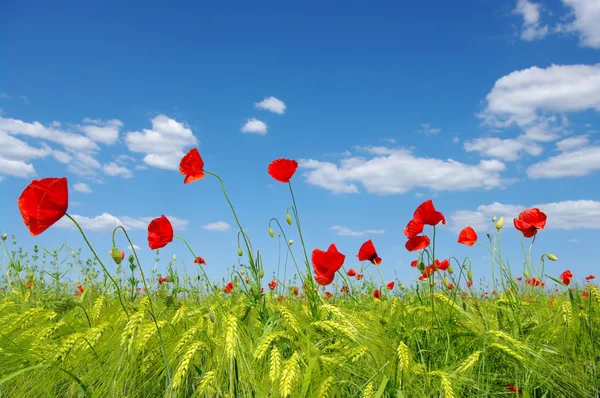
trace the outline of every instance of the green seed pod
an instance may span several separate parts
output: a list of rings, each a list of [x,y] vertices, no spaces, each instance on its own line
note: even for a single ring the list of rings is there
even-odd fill
[[[448,273],[452,274],[453,272],[453,268],[450,264],[447,269]]]
[[[113,247],[111,250],[110,255],[111,257],[118,266],[121,263],[122,259],[121,251],[116,247]]]
[[[447,277],[445,277],[443,282],[446,288],[448,288],[449,284],[449,281]]]
[[[242,257],[241,256],[243,255],[243,251],[241,247],[239,247],[238,250],[238,256]]]
[[[264,277],[264,269],[261,268],[259,272],[259,277],[262,278]]]
[[[292,218],[290,214],[286,214],[286,221],[291,227],[292,223]]]
[[[274,237],[274,232],[272,228],[269,228],[268,232],[270,237]]]
[[[525,269],[524,273],[523,273],[526,278],[529,279],[531,278],[531,274],[526,270]]]
[[[468,280],[472,282],[473,280],[473,275],[472,270],[469,270],[467,274]]]

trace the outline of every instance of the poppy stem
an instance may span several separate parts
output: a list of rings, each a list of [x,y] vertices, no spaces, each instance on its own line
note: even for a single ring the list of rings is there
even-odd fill
[[[197,257],[194,252],[191,248],[187,242],[184,238],[177,235],[173,235],[174,238],[177,238],[183,241],[194,258],[195,260]],[[210,286],[210,280],[204,268],[201,264],[197,264],[200,268],[206,279],[207,285]]]
[[[115,280],[111,275],[91,245],[84,232],[76,220],[72,216],[67,213],[64,214],[72,221],[73,221],[76,226],[77,227],[86,243],[103,269],[103,270],[115,286],[116,288],[119,301],[123,309],[127,316],[129,316],[128,312],[122,300],[121,293],[118,283]]]
[[[165,345],[162,336],[161,332],[154,313],[153,302],[150,291],[148,287],[144,273],[136,251],[134,246],[127,232],[123,226],[117,226],[113,231],[113,248],[115,245],[115,241],[114,239],[117,229],[121,229],[123,232],[132,250],[138,266],[142,279],[150,307],[149,312],[154,323],[156,328],[157,332],[161,345],[163,357],[165,364],[167,375],[167,381],[170,388],[172,386],[172,382],[169,363]]]

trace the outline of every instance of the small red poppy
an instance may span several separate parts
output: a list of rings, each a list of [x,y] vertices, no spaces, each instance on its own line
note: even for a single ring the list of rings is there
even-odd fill
[[[519,393],[521,392],[521,389],[513,385],[509,385],[511,384],[507,385],[507,389],[512,392]]]
[[[538,229],[543,229],[545,226],[547,218],[546,214],[535,208],[525,210],[519,214],[519,217],[514,219],[514,225],[517,230],[521,231],[526,238],[530,238],[536,235]]]
[[[409,239],[414,237],[423,232],[424,226],[424,224],[413,219],[414,220],[410,220],[406,227],[405,226],[404,235]]]
[[[197,148],[193,148],[181,159],[180,164],[180,173],[186,176],[184,180],[184,184],[188,184],[203,178],[205,175],[203,169],[204,163],[201,157]]]
[[[347,271],[347,275],[350,277],[352,277],[356,276],[356,271],[352,268],[351,268]]]
[[[449,266],[449,261],[450,260],[446,259],[441,262],[437,259],[435,261],[435,268],[443,271],[447,270]]]
[[[517,277],[516,279],[517,281],[521,281],[522,279],[522,277]]]
[[[408,251],[415,251],[419,250],[424,249],[430,245],[430,238],[424,235],[422,236],[416,236],[412,238],[411,238],[406,242],[405,247]]]
[[[121,251],[121,261],[123,261],[125,256],[125,255],[124,251]]]
[[[473,283],[472,281],[467,281],[467,287],[471,287]]]
[[[224,292],[227,293],[231,293],[233,289],[233,283],[231,282],[229,282],[223,289]]]
[[[373,244],[372,240],[368,240],[360,247],[359,252],[357,256],[360,261],[369,261],[375,265],[379,265],[382,261],[378,255]]]
[[[449,283],[447,287],[448,290],[452,290],[454,287],[455,286],[451,283]]]
[[[198,256],[194,261],[195,264],[202,264],[206,265],[206,264],[205,260],[201,257]]]
[[[277,282],[274,280],[272,280],[268,285],[268,286],[270,290],[274,290],[277,285]]]
[[[362,279],[364,275],[359,273],[357,274],[356,275],[356,280],[360,280]]]
[[[332,297],[332,293],[327,291],[325,293],[325,299],[328,299]]]
[[[565,285],[569,285],[573,276],[570,270],[565,270],[560,276],[560,277]]]
[[[589,282],[590,281],[596,278],[595,277],[594,275],[590,275],[586,277],[585,280]]]
[[[68,206],[68,185],[67,180],[64,176],[63,178],[46,178],[39,180],[33,180],[23,191],[18,200],[18,206],[23,220],[31,235],[36,237],[62,218],[66,213]]]
[[[447,224],[443,214],[435,209],[432,200],[428,200],[419,205],[415,211],[413,216],[413,220],[420,223],[433,226],[437,225],[441,220],[442,224]]]
[[[164,247],[173,240],[173,229],[171,224],[169,220],[163,215],[161,217],[152,220],[148,227],[148,242],[150,249],[154,250],[159,249]]]
[[[431,277],[435,272],[436,268],[435,264],[430,264],[432,265],[426,266],[420,279],[422,280],[423,279]]]
[[[348,286],[345,285],[341,287],[340,292],[343,293],[348,293],[349,291],[349,290]]]
[[[81,295],[84,291],[84,289],[82,285],[78,285],[76,289],[75,294],[77,296],[81,296]]]
[[[312,263],[315,274],[314,276],[317,283],[324,286],[332,283],[336,272],[340,269],[344,262],[346,256],[339,252],[333,243],[326,252],[319,249],[314,249],[312,255]]]
[[[473,229],[472,227],[468,226],[466,227],[460,231],[457,243],[462,244],[469,246],[473,246],[476,242],[478,238],[477,234],[476,233]]]
[[[387,285],[387,287],[390,291],[391,290],[394,288],[395,284],[395,283],[393,280],[391,283],[390,281]]]
[[[288,183],[296,171],[298,164],[295,160],[292,160],[280,158],[273,161],[268,167],[268,172],[271,177],[280,182],[284,183]]]
[[[379,299],[381,295],[380,296],[380,292],[377,288],[375,291],[374,289],[373,296],[374,298]]]
[[[298,296],[299,291],[297,287],[296,286],[292,286],[290,289],[290,291],[293,295]]]

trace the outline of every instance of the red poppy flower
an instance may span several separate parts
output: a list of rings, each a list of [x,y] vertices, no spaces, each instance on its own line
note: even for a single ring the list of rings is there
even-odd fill
[[[356,271],[352,268],[351,268],[347,271],[347,275],[350,277],[352,277],[356,276]]]
[[[81,295],[84,291],[84,289],[82,285],[78,285],[76,289],[75,294],[77,296],[81,296]]]
[[[521,281],[522,279],[522,277],[517,277],[516,279],[517,281]]]
[[[417,236],[409,239],[405,245],[405,248],[409,251],[415,251],[419,250],[424,249],[430,245],[430,241],[429,237],[422,235],[424,236]]]
[[[565,270],[560,276],[560,277],[565,285],[569,285],[571,280],[573,277],[573,276],[570,270]]]
[[[419,262],[419,260],[415,260],[411,262],[411,267],[417,268],[416,267],[418,266]]]
[[[233,284],[234,283],[230,282],[224,287],[223,291],[226,293],[231,293],[233,289]]]
[[[526,281],[526,282],[532,286],[538,286],[540,285],[540,281],[535,278],[535,277],[533,278]]]
[[[514,220],[515,228],[522,232],[525,238],[530,238],[536,235],[538,229],[543,229],[545,226],[547,217],[545,213],[536,208],[535,208],[525,210],[519,214],[519,218]]]
[[[290,291],[293,295],[298,296],[298,288],[296,286],[292,286],[290,289]]]
[[[124,251],[121,251],[121,261],[123,261],[125,256],[125,255]]]
[[[68,206],[68,185],[67,180],[64,176],[63,178],[46,178],[39,180],[33,180],[23,191],[18,200],[18,206],[23,220],[31,235],[36,237],[62,218],[66,213]]]
[[[169,220],[163,215],[161,217],[152,220],[148,227],[148,243],[151,250],[159,249],[164,247],[173,240],[173,229],[171,224]]]
[[[206,265],[206,264],[205,260],[201,257],[198,256],[194,261],[195,264],[202,264]]]
[[[331,293],[327,291],[326,293],[325,291],[325,299],[328,299],[332,297],[332,293]]]
[[[585,300],[586,299],[589,297],[589,292],[587,291],[582,291],[582,296]]]
[[[448,290],[452,290],[454,287],[455,286],[451,283],[449,283],[447,287]]]
[[[357,256],[360,261],[369,261],[375,265],[379,265],[382,261],[378,255],[373,244],[372,240],[368,240],[360,247],[359,252]]]
[[[590,275],[586,277],[585,280],[589,282],[590,281],[596,278],[595,277],[594,275]]]
[[[160,277],[159,279],[158,277],[158,284],[161,285],[164,283],[166,278],[164,278]]]
[[[513,385],[509,385],[511,384],[507,385],[507,389],[512,392],[519,393],[521,392],[521,389]]]
[[[349,290],[348,286],[345,285],[341,287],[340,292],[343,293],[348,293],[349,291]]]
[[[435,272],[436,269],[435,264],[431,264],[433,265],[426,266],[420,279],[420,280],[431,277]]]
[[[467,281],[467,287],[471,287],[473,283],[472,281]]]
[[[410,220],[406,227],[405,226],[404,235],[409,239],[414,237],[423,232],[424,226],[424,224],[413,219],[414,220]]]
[[[268,167],[268,172],[271,177],[280,182],[284,183],[288,183],[294,174],[299,164],[294,160],[285,159],[281,158],[282,159],[277,159],[270,163]]]
[[[270,290],[274,290],[277,285],[277,282],[274,280],[272,280],[268,285],[268,286]]]
[[[395,284],[395,283],[393,280],[391,283],[390,281],[387,285],[387,287],[390,291],[391,290],[394,288]]]
[[[476,233],[473,229],[472,227],[468,226],[461,230],[459,234],[457,243],[458,242],[460,244],[464,244],[468,246],[473,246],[476,242],[478,238],[477,234]]]
[[[447,270],[449,266],[449,261],[450,260],[446,259],[441,262],[437,259],[435,261],[435,268],[443,271]]]
[[[444,215],[440,212],[436,211],[433,204],[432,200],[428,200],[419,205],[415,211],[413,216],[413,220],[418,223],[434,226],[438,224],[441,221],[443,224],[447,224]]]
[[[317,283],[324,286],[332,283],[335,273],[340,269],[344,262],[346,256],[339,252],[333,243],[326,252],[319,249],[314,249],[312,255],[312,263],[315,274],[314,276]]]
[[[33,282],[29,281],[27,281],[26,284],[26,288],[29,289],[30,289],[34,286],[36,285]]]
[[[380,292],[377,288],[375,291],[374,289],[373,296],[374,298],[379,299],[380,297]]]
[[[360,280],[362,279],[364,275],[359,273],[357,274],[356,275],[356,280]]]
[[[184,180],[184,184],[188,184],[203,178],[205,174],[203,171],[204,163],[201,157],[197,148],[193,148],[181,159],[180,164],[180,173],[186,176]]]

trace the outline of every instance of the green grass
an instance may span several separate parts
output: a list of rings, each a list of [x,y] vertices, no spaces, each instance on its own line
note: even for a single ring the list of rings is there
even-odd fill
[[[385,291],[382,300],[371,297],[372,282],[365,278],[355,287],[366,293],[335,293],[330,300],[321,300],[315,317],[303,296],[264,294],[267,318],[263,320],[253,300],[238,284],[232,294],[200,295],[195,278],[172,274],[172,282],[158,286],[155,275],[149,277],[154,307],[151,313],[147,296],[129,291],[131,272],[120,270],[117,278],[124,293],[125,314],[111,282],[101,278],[92,261],[78,262],[85,291],[81,296],[74,296],[75,286],[60,273],[48,282],[38,277],[41,268],[52,269],[60,256],[52,254],[50,263],[39,269],[22,251],[2,267],[0,302],[0,397],[430,397],[487,397],[516,396],[506,385],[520,387],[520,397],[597,397],[600,391],[599,359],[600,351],[600,293],[588,286],[586,299],[578,288],[555,293],[518,283],[516,288],[485,299],[471,289],[446,291],[441,283],[432,292],[427,281],[417,289]],[[26,281],[35,281],[35,286],[26,287]]]

